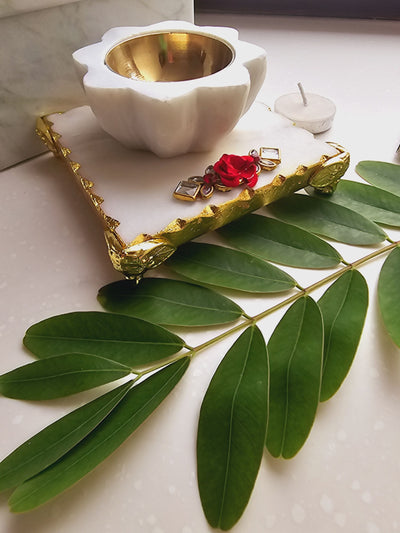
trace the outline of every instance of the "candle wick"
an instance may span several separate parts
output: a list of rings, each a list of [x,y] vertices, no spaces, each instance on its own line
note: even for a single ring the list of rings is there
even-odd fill
[[[306,106],[308,105],[308,101],[302,85],[300,82],[297,84],[303,101],[304,106]]]

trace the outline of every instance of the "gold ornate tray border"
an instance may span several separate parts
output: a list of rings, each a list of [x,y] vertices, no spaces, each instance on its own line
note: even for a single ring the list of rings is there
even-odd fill
[[[314,164],[307,166],[300,164],[294,173],[287,176],[278,173],[270,183],[257,189],[245,189],[234,199],[218,205],[207,205],[198,216],[187,219],[177,218],[155,235],[140,234],[131,243],[125,243],[117,231],[120,222],[105,213],[101,206],[104,200],[94,192],[94,182],[80,174],[80,164],[72,159],[70,149],[62,144],[60,134],[54,131],[52,122],[46,115],[37,119],[36,132],[42,140],[55,156],[63,159],[83,190],[102,221],[109,255],[115,269],[128,278],[139,279],[146,270],[157,267],[173,254],[178,246],[207,232],[223,226],[234,220],[307,186],[311,186],[322,193],[332,193],[338,181],[348,168],[351,156],[344,148],[335,143],[327,143],[337,150],[335,155],[322,155],[319,161]]]

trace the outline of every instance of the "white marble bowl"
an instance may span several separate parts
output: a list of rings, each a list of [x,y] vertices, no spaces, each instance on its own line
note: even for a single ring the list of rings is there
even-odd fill
[[[150,150],[160,157],[171,157],[189,152],[210,150],[220,138],[230,132],[243,114],[253,102],[264,80],[266,71],[266,54],[262,48],[238,39],[238,32],[232,28],[214,27],[201,27],[182,21],[168,21],[144,27],[123,27],[110,29],[103,37],[101,42],[83,48],[74,52],[73,57],[84,86],[88,101],[102,128],[127,147]]]

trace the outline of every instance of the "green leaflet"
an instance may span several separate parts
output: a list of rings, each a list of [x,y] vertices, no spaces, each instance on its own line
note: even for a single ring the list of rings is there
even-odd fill
[[[246,216],[219,229],[218,232],[226,239],[229,244],[263,259],[295,267],[310,268],[324,268],[336,266],[341,260],[339,253],[329,244],[315,235],[296,226],[269,217],[254,214]]]
[[[393,341],[400,347],[400,285],[399,281],[400,269],[400,248],[396,247],[391,252],[384,262],[380,273],[378,285],[378,297],[380,310],[385,327]]]
[[[268,350],[270,365],[270,378],[269,419],[266,445],[271,454],[275,457],[291,458],[298,452],[303,445],[312,427],[319,401],[322,370],[323,346],[323,327],[321,313],[318,306],[309,296],[299,299],[289,308],[275,329],[268,343]]]
[[[181,247],[167,262],[168,266],[177,273],[199,282],[244,291],[267,293],[285,291],[295,287],[296,281],[280,269],[246,253],[215,245],[195,242],[189,242]]]
[[[376,244],[385,240],[386,236],[384,232],[375,224],[358,213],[347,208],[319,198],[310,197],[302,194],[296,194],[273,203],[268,206],[269,210],[276,216],[285,221],[299,226],[307,230],[344,243],[360,245]]]
[[[391,163],[376,161],[362,161],[357,164],[355,171],[366,181],[371,184],[397,195],[400,196],[400,165]]]
[[[66,396],[93,388],[119,379],[130,374],[131,369],[117,362],[93,355],[73,353],[75,354],[65,354],[36,361],[18,368],[0,376],[0,394],[12,398],[28,400],[47,400]]]
[[[98,294],[98,300],[106,310],[134,316],[159,324],[179,326],[202,326],[220,324],[231,322],[239,318],[242,314],[240,307],[224,296],[208,288],[170,279],[145,278],[138,285],[133,281],[123,280],[112,283],[101,288]]]
[[[131,380],[68,414],[44,429],[21,445],[0,463],[0,490],[8,489],[17,485],[35,475],[57,460],[72,448],[87,435],[107,416],[126,394],[132,384]]]
[[[254,326],[247,329],[232,346],[220,364],[211,381],[202,404],[199,421],[197,440],[197,464],[199,492],[206,517],[211,526],[226,530],[230,529],[240,518],[248,502],[256,479],[264,448],[268,412],[268,359],[265,343],[261,332]]]
[[[161,327],[133,317],[101,312],[74,312],[49,318],[30,327],[27,331],[23,342],[26,347],[39,358],[43,358],[66,353],[88,353],[104,357],[121,363],[132,368],[150,363],[178,352],[184,344],[183,340]]]
[[[323,198],[329,201],[338,204],[353,210],[361,214],[367,218],[377,223],[394,226],[400,226],[400,197],[376,187],[348,180],[340,180],[335,191],[332,195]]]
[[[331,285],[318,302],[323,317],[324,327],[324,358],[320,400],[325,401],[336,393],[348,373],[354,358],[362,332],[368,305],[368,286],[363,276],[356,270],[351,270],[346,272]]]
[[[156,408],[180,380],[189,364],[189,358],[185,357],[165,367],[145,380],[140,384],[132,388],[113,410],[90,434],[59,460],[34,477],[26,481],[13,492],[9,501],[10,508],[14,512],[24,512],[32,509],[44,503],[57,495],[79,480],[99,464],[127,439]]]

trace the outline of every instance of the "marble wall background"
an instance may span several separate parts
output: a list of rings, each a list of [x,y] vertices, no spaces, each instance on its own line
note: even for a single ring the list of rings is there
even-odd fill
[[[45,149],[34,133],[36,116],[69,109],[85,102],[84,95],[74,69],[71,55],[74,50],[99,40],[105,31],[114,26],[145,25],[165,20],[185,20],[193,22],[193,0],[97,0],[0,0],[0,170],[39,153]]]
[[[75,2],[77,0],[0,0],[0,17],[3,17],[18,14],[25,12],[38,10],[49,7],[53,7],[59,5]]]

